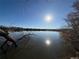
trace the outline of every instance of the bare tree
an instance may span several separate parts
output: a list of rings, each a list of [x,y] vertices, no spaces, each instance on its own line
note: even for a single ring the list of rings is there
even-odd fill
[[[79,44],[79,0],[76,0],[73,4],[73,11],[69,13],[66,19],[65,20],[67,23],[69,28],[71,28],[71,30],[61,33],[62,37],[65,37],[63,39],[67,40],[67,42],[71,43],[72,46],[75,51],[79,52],[79,46],[78,48]]]

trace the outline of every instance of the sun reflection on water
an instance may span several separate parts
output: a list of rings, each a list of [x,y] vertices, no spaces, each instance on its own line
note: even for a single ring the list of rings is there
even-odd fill
[[[47,37],[45,41],[46,45],[50,45],[51,43],[49,36],[48,39]]]

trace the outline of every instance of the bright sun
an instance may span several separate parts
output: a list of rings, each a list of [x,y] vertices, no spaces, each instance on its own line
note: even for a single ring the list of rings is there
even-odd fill
[[[45,17],[45,21],[49,23],[50,22],[52,21],[53,17],[50,15],[46,15]]]

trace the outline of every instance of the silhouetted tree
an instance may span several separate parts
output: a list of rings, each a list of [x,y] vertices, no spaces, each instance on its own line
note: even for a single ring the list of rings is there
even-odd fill
[[[74,10],[70,13],[68,15],[66,19],[65,20],[67,23],[69,28],[73,29],[72,30],[65,32],[62,33],[62,34],[65,40],[66,39],[67,40],[68,39],[71,43],[74,49],[79,52],[79,47],[78,49],[79,41],[79,0],[76,0],[73,4],[73,6]]]

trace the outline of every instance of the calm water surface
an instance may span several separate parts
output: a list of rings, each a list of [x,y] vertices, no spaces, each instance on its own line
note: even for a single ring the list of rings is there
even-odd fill
[[[14,53],[15,52],[11,53],[11,50],[8,54],[8,59],[13,59],[11,58],[16,59],[65,59],[63,58],[67,55],[63,53],[65,52],[64,46],[63,48],[64,42],[63,44],[63,39],[60,38],[60,36],[59,32],[30,32],[32,35],[30,35],[30,37],[28,38],[30,38],[27,44],[26,45],[25,41],[21,41],[23,42],[19,44],[21,45],[17,44],[21,47],[19,47],[15,50],[12,50],[16,52]],[[24,34],[28,34],[29,32],[16,32],[14,33],[10,33],[10,36],[16,39],[16,40],[24,35]],[[25,39],[26,41],[28,40],[26,39]],[[62,50],[64,49],[64,51]]]

